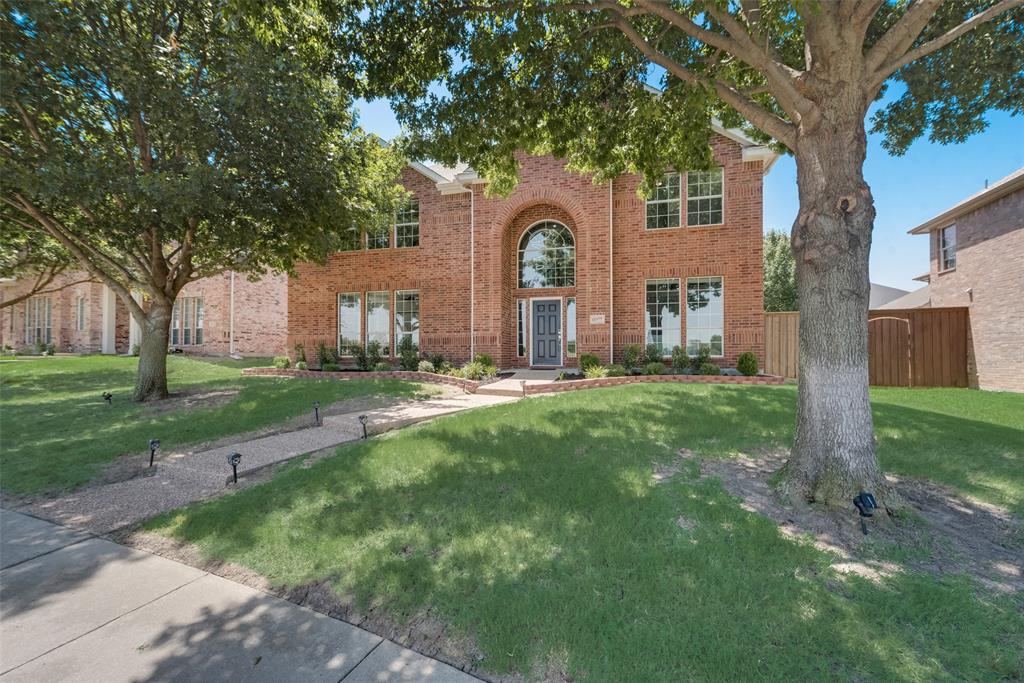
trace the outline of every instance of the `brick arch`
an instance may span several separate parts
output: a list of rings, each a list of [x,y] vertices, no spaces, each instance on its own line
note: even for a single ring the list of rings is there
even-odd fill
[[[495,217],[495,224],[502,226],[503,230],[508,230],[515,218],[525,211],[537,205],[550,205],[560,209],[571,217],[573,223],[566,223],[576,236],[575,225],[579,224],[586,215],[583,207],[575,197],[570,193],[558,188],[548,187],[540,187],[526,190],[507,200],[501,210]]]

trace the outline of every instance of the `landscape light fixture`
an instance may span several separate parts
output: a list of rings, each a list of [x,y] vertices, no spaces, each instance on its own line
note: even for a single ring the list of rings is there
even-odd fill
[[[319,400],[314,400],[312,404],[314,411],[314,421],[315,425],[320,425],[319,416],[319,410],[320,404]]]
[[[367,438],[367,423],[368,419],[367,415],[359,415],[358,419],[362,427],[362,438],[365,439]]]
[[[154,458],[156,450],[160,447],[160,439],[150,439],[149,442],[150,456],[149,463],[149,467],[152,467],[154,463]]]
[[[236,452],[237,453],[232,453],[227,456],[227,462],[231,465],[233,472],[233,481],[236,485],[238,481],[237,472],[237,468],[240,462],[241,458],[241,454]]]
[[[106,392],[103,392],[102,397],[106,402],[108,405],[112,405],[112,398],[113,394],[108,391],[104,391]]]
[[[868,530],[865,519],[873,516],[873,510],[878,508],[877,503],[874,497],[871,493],[862,491],[852,500],[858,511],[859,515],[861,529],[864,535],[868,535]]]

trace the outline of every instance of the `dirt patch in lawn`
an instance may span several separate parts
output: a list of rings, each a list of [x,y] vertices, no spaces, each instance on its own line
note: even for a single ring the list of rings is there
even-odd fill
[[[224,389],[220,390],[208,391],[199,390],[176,392],[163,399],[147,402],[143,407],[140,413],[140,417],[154,417],[181,410],[207,409],[221,406],[233,400],[239,393],[241,389]]]
[[[944,487],[932,483],[894,476],[888,477],[909,506],[894,518],[879,510],[867,523],[870,534],[864,536],[852,502],[849,510],[839,510],[782,499],[770,483],[770,478],[784,463],[787,452],[777,451],[750,457],[701,460],[701,474],[719,478],[728,492],[742,499],[742,508],[764,515],[775,521],[784,535],[811,542],[818,547],[835,555],[833,566],[838,572],[856,574],[875,580],[903,571],[921,571],[937,576],[969,574],[988,587],[1007,592],[1024,591],[1024,535],[1021,522],[1004,508],[963,497]]]

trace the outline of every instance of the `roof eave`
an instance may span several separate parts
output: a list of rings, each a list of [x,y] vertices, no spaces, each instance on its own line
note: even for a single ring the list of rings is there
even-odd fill
[[[993,185],[988,189],[909,230],[907,234],[926,234],[932,231],[946,226],[965,215],[1016,191],[1024,189],[1024,174],[1021,174],[1004,183],[997,185]]]

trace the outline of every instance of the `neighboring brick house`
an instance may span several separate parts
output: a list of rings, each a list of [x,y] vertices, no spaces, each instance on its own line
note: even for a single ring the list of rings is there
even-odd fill
[[[985,389],[1024,391],[1024,167],[935,217],[910,230],[910,234],[928,234],[930,241],[930,271],[928,277],[931,307],[969,306],[970,334],[968,371],[971,385]]]
[[[387,233],[363,235],[354,230],[351,249],[331,255],[326,264],[302,263],[288,285],[288,346],[303,343],[308,350],[320,341],[341,348],[376,340],[393,355],[401,338],[410,335],[424,353],[441,353],[458,363],[485,352],[501,367],[576,367],[580,353],[594,353],[602,362],[619,361],[625,344],[658,343],[667,356],[674,346],[709,347],[717,363],[731,367],[741,352],[752,351],[763,359],[762,222],[762,178],[777,156],[736,131],[715,126],[712,145],[719,170],[668,174],[650,202],[637,195],[639,176],[623,175],[608,183],[594,184],[591,177],[567,171],[563,162],[550,157],[521,156],[520,185],[507,197],[486,197],[484,180],[470,169],[447,169],[414,163],[402,171],[401,182],[414,196]]]
[[[287,312],[287,276],[268,275],[255,282],[231,272],[190,283],[181,292],[176,303],[172,324],[170,346],[188,353],[224,355],[229,353],[266,356],[282,353],[285,349]],[[54,290],[0,310],[0,344],[18,349],[41,342],[67,352],[120,354],[129,353],[139,341],[140,330],[124,305],[108,287],[96,282],[89,282],[83,271],[69,271],[60,276],[46,288]],[[0,282],[0,299],[11,300],[31,288],[32,280],[26,279]]]

